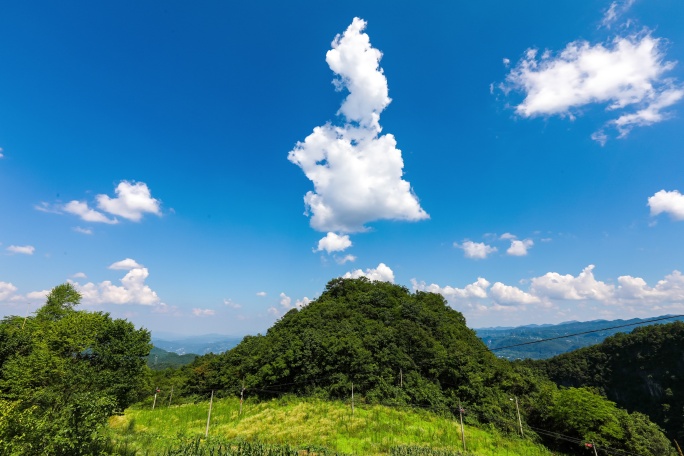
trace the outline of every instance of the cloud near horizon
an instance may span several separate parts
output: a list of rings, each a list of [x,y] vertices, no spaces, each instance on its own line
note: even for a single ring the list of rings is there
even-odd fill
[[[589,265],[576,276],[552,272],[530,279],[527,291],[515,286],[506,285],[500,282],[490,286],[490,282],[480,277],[477,281],[462,288],[425,283],[412,279],[413,290],[439,293],[457,310],[475,309],[479,311],[496,311],[511,307],[523,310],[529,306],[537,308],[558,309],[559,304],[564,302],[595,303],[614,308],[633,311],[646,310],[662,310],[672,306],[684,308],[684,275],[676,270],[658,282],[653,287],[649,286],[644,279],[627,275],[618,277],[617,285],[597,280],[594,274],[595,265]]]
[[[120,279],[121,285],[115,285],[110,281],[104,281],[97,284],[90,282],[82,284],[73,280],[69,280],[82,296],[82,303],[87,305],[108,304],[134,304],[148,306],[157,305],[160,303],[160,299],[156,292],[151,289],[145,282],[149,276],[149,272],[147,268],[143,267],[134,260],[128,258],[111,264],[108,268],[114,270],[126,270],[128,271],[122,279]]]
[[[288,154],[288,160],[301,168],[314,185],[314,190],[307,192],[304,198],[307,215],[311,215],[310,224],[315,230],[348,233],[367,231],[366,223],[379,220],[393,220],[416,221],[430,218],[422,208],[409,183],[403,179],[403,159],[392,134],[381,135],[380,114],[390,102],[386,77],[379,65],[382,53],[371,46],[369,36],[364,32],[366,21],[355,17],[353,22],[341,36],[337,34],[326,56],[326,62],[338,78],[333,81],[338,92],[345,89],[349,92],[337,114],[344,119],[343,126],[335,126],[330,123],[317,127]]]
[[[345,273],[341,278],[350,278],[354,279],[356,278],[365,277],[372,281],[382,281],[387,282],[394,283],[395,278],[392,269],[383,263],[381,263],[375,268],[370,268],[365,270],[359,269]]]

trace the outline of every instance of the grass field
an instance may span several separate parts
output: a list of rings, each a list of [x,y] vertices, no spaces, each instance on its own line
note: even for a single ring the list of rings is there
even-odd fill
[[[298,449],[309,449],[319,454],[327,452],[360,455],[373,455],[406,452],[405,447],[427,447],[453,454],[463,453],[460,426],[453,418],[443,417],[427,411],[368,405],[356,406],[353,416],[348,404],[313,399],[285,398],[263,402],[246,401],[241,416],[239,400],[231,398],[214,400],[209,431],[209,443],[236,441],[256,442],[289,446]],[[208,402],[167,407],[129,409],[123,416],[113,417],[110,421],[110,432],[114,443],[138,454],[164,454],[171,446],[204,436],[207,422]],[[552,455],[546,448],[522,439],[505,437],[494,431],[465,426],[466,454],[500,456],[532,456]]]

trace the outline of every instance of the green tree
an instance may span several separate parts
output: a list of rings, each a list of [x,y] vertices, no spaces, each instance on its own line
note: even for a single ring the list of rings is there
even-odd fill
[[[120,411],[138,399],[138,392],[147,381],[148,371],[145,362],[150,349],[149,332],[143,329],[136,329],[130,322],[111,318],[108,313],[79,311],[73,309],[80,303],[80,295],[69,283],[53,288],[44,305],[24,325],[23,319],[16,317],[5,318],[0,324],[0,439],[0,454],[16,455],[25,454],[76,455],[98,453],[104,441],[101,429],[112,414]]]

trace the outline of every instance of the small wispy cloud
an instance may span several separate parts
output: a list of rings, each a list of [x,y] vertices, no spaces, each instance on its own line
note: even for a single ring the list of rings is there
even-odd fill
[[[616,0],[611,3],[604,13],[601,23],[603,27],[609,28],[619,20],[632,6],[635,2],[635,0]]]
[[[232,299],[227,298],[225,299],[224,300],[224,305],[225,305],[230,308],[236,310],[241,308],[243,307],[239,304],[232,301]]]
[[[192,314],[199,317],[212,316],[216,314],[215,310],[211,309],[193,308],[192,310]]]
[[[10,245],[5,249],[9,252],[15,254],[33,255],[35,251],[35,247],[30,245],[21,246],[15,245]]]
[[[74,231],[82,234],[91,235],[93,234],[93,230],[90,228],[83,228],[79,226],[73,228]]]
[[[349,254],[342,257],[335,257],[335,259],[336,263],[342,265],[348,262],[354,262],[357,258],[353,255]]]

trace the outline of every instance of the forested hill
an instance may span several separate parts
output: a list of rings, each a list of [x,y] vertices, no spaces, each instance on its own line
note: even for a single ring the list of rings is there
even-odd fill
[[[248,336],[236,347],[222,354],[201,356],[168,379],[159,378],[158,388],[169,391],[172,386],[184,396],[208,399],[210,395],[270,398],[290,395],[349,400],[353,390],[356,403],[371,403],[399,407],[421,407],[441,413],[456,413],[463,407],[469,424],[491,426],[504,433],[515,434],[523,430],[526,437],[537,438],[551,448],[571,454],[584,450],[584,442],[592,442],[602,447],[643,455],[674,455],[674,450],[661,431],[643,414],[629,414],[590,389],[582,388],[561,389],[532,368],[496,357],[467,325],[463,315],[449,307],[441,295],[422,292],[411,293],[407,288],[384,282],[372,282],[365,278],[355,279],[338,279],[329,282],[320,297],[302,309],[289,311],[262,336]],[[518,402],[520,411],[520,422],[515,409]]]
[[[571,387],[596,387],[605,393],[608,398],[628,410],[645,413],[664,428],[670,437],[684,443],[684,322],[667,323],[638,328],[629,334],[617,334],[607,339],[601,344],[585,348],[544,361],[535,362],[558,384]]]
[[[510,328],[484,328],[475,330],[477,334],[490,349],[494,350],[497,356],[511,360],[522,359],[545,359],[602,342],[606,338],[620,332],[625,333],[631,332],[636,326],[644,326],[653,324],[652,320],[657,320],[668,316],[645,319],[615,320],[598,320],[583,322],[574,321],[553,325],[532,325]],[[545,339],[553,339],[543,342],[500,349],[504,347],[538,341]],[[666,323],[678,320],[684,322],[684,316],[661,321]]]
[[[329,283],[321,296],[303,309],[290,311],[262,336],[248,336],[235,348],[221,355],[200,358],[197,362],[207,361],[221,373],[215,376],[199,376],[193,380],[197,389],[230,389],[239,393],[244,382],[248,387],[275,392],[319,393],[323,390],[328,397],[348,398],[353,382],[357,392],[368,398],[382,398],[402,404],[411,403],[429,406],[443,406],[451,402],[455,394],[445,394],[438,385],[453,385],[462,399],[474,397],[478,388],[486,388],[492,377],[506,371],[504,361],[496,358],[466,325],[463,316],[446,305],[441,295],[420,292],[412,295],[406,288],[383,282],[373,282],[363,279],[350,280],[336,279]],[[482,385],[468,385],[470,378],[477,378]]]

